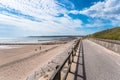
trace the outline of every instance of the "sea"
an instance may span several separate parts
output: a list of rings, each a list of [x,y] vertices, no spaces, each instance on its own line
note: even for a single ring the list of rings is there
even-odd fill
[[[29,37],[0,37],[0,46],[0,50],[8,49],[19,48],[19,47],[8,45],[1,45],[1,44],[5,43],[9,43],[7,44],[11,43],[9,44],[14,43],[43,43],[50,42],[56,40],[65,39],[69,37],[54,36],[31,36]]]
[[[0,37],[0,43],[40,43],[49,42],[50,41],[64,39],[69,37],[59,36],[30,36],[28,37]]]

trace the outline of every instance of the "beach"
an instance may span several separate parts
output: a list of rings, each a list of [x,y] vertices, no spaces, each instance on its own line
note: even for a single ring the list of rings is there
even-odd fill
[[[0,49],[0,80],[30,80],[31,77],[31,76],[35,76],[34,72],[35,73],[36,71],[40,72],[36,75],[39,75],[39,78],[37,80],[42,80],[42,78],[40,79],[40,76],[41,78],[43,74],[40,70],[42,67],[45,74],[44,66],[45,68],[49,63],[53,60],[54,60],[58,61],[54,58],[57,56],[64,53],[64,55],[66,55],[65,52],[68,49],[73,45],[74,41],[73,39],[70,39],[62,41],[64,40],[55,41],[47,43],[36,45],[37,44],[27,45],[8,45],[6,46],[13,47],[13,48],[4,49]],[[66,57],[65,56],[63,57],[62,58]],[[56,66],[55,64],[54,68]],[[31,79],[32,80],[33,78]]]

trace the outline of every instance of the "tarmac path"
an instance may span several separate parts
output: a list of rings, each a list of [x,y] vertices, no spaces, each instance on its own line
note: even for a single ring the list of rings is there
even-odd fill
[[[103,47],[104,46],[101,46],[91,41],[87,40],[83,40],[83,52],[81,52],[74,57],[77,58],[74,62],[73,62],[71,71],[68,76],[67,80],[120,80],[120,55]]]

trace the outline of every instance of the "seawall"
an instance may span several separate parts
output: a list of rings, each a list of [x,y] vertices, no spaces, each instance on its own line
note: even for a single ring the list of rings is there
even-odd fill
[[[90,40],[105,47],[108,49],[109,49],[119,54],[120,54],[120,41],[115,40],[101,39],[97,39],[99,38],[95,39],[97,38],[92,38],[88,39]]]

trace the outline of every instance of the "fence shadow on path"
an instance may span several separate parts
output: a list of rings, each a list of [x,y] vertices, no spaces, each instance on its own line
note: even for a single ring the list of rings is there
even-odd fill
[[[77,57],[77,61],[74,60],[73,62],[76,66],[75,69],[76,67],[75,72],[70,71],[70,73],[74,75],[74,80],[87,80],[86,77],[85,65],[84,56],[83,44],[81,44],[80,49],[78,53],[75,57]]]

